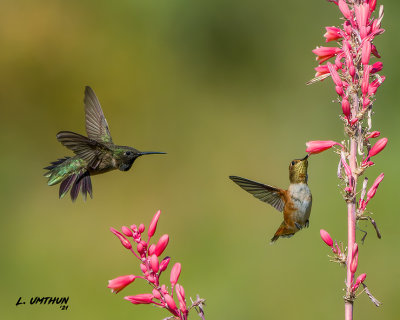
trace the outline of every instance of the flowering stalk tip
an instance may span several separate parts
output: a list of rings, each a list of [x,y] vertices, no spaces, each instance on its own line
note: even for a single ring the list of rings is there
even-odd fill
[[[129,275],[121,276],[109,281],[108,287],[115,293],[117,293],[139,278],[146,280],[151,287],[151,293],[146,293],[129,296],[123,298],[133,304],[153,304],[165,309],[172,314],[172,318],[178,320],[187,320],[190,309],[195,309],[204,320],[204,314],[201,306],[204,300],[199,298],[188,308],[186,304],[184,288],[177,283],[179,279],[181,271],[181,263],[175,263],[171,270],[170,277],[171,286],[170,290],[165,284],[160,284],[160,279],[162,272],[166,270],[171,259],[170,257],[165,257],[160,261],[159,256],[163,254],[168,244],[169,240],[168,233],[161,236],[156,245],[153,243],[149,245],[150,239],[154,236],[160,215],[160,211],[158,211],[153,218],[148,229],[148,235],[149,237],[147,242],[142,239],[142,234],[146,228],[142,223],[138,226],[132,224],[130,228],[123,226],[122,229],[123,234],[113,228],[110,228],[111,232],[115,234],[124,246],[132,252],[139,261],[140,269],[143,275],[141,276]],[[174,286],[179,304],[179,310],[173,298]],[[124,236],[133,238],[132,243],[127,240]],[[136,251],[132,248],[132,244],[136,246]]]

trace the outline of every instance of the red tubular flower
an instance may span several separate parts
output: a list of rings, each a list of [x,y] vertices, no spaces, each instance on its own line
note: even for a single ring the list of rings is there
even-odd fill
[[[158,220],[160,216],[161,212],[160,209],[154,216],[151,222],[148,231],[148,235],[150,239],[154,234],[156,230]]]
[[[312,50],[313,53],[317,55],[316,60],[319,61],[320,64],[328,60],[333,57],[337,54],[341,52],[341,49],[336,47],[317,47],[316,49]]]
[[[383,63],[379,61],[375,63],[372,66],[372,68],[370,72],[372,74],[379,72],[383,69]]]
[[[354,243],[352,254],[352,257],[350,267],[350,271],[354,274],[356,272],[358,265],[358,247],[357,243]]]
[[[171,271],[170,278],[170,280],[172,288],[173,288],[178,281],[180,275],[181,269],[181,265],[180,263],[176,263],[173,267]]]
[[[363,65],[368,65],[369,63],[371,52],[371,42],[367,40],[365,41],[364,42],[362,48],[362,56],[361,60]]]
[[[336,27],[324,27],[326,28],[326,32],[324,35],[325,39],[326,37],[326,42],[334,41],[339,39],[342,38],[341,31],[342,30]]]
[[[364,282],[366,278],[366,274],[364,272],[363,274],[359,275],[356,280],[356,286],[358,283],[358,285]]]
[[[315,77],[318,77],[324,74],[330,73],[329,72],[329,70],[327,65],[320,65],[314,68],[316,71]]]
[[[320,141],[316,140],[318,141],[310,141],[306,143],[306,152],[310,154],[317,154],[328,149],[329,149],[335,145],[339,145],[343,147],[340,143],[333,141]]]
[[[329,246],[333,248],[333,241],[328,232],[323,229],[320,229],[320,235],[323,241]]]
[[[377,0],[369,0],[369,5],[371,13],[372,12],[375,10],[377,2]]]
[[[122,245],[127,249],[131,249],[132,247],[131,243],[118,231],[113,228],[110,228],[110,231],[118,237],[121,242]]]
[[[184,313],[187,313],[187,310],[185,298],[184,288],[178,284],[177,283],[175,289],[180,306],[180,310]]]
[[[351,12],[347,4],[344,0],[339,0],[338,2],[338,6],[340,10],[345,18],[351,20],[352,17]]]
[[[341,87],[343,86],[342,81],[335,67],[329,62],[327,62],[327,65],[333,81],[335,85]]]
[[[378,79],[375,80],[369,85],[368,90],[368,95],[372,96],[373,94],[374,96],[378,88],[382,85],[385,80],[385,76],[383,76]]]
[[[136,276],[132,275],[124,275],[126,276],[121,276],[111,280],[109,280],[108,288],[110,288],[113,293],[117,293],[119,292],[135,280]]]
[[[384,178],[384,173],[381,173],[376,179],[371,187],[367,193],[366,205],[375,195],[377,190],[377,189],[379,185],[382,181]]]
[[[342,109],[343,113],[348,120],[349,118],[351,113],[350,104],[347,97],[343,97],[342,102]]]
[[[169,294],[165,294],[164,297],[166,303],[169,308],[170,309],[176,314],[178,314],[178,310],[176,304],[174,300]]]
[[[152,299],[154,298],[152,294],[137,294],[139,295],[131,296],[127,296],[123,298],[128,301],[129,301],[134,304],[148,304],[153,303]]]
[[[160,256],[164,251],[167,246],[169,241],[169,237],[168,234],[164,234],[159,240],[156,246],[155,250],[155,254],[156,256]]]
[[[375,138],[380,136],[380,132],[378,131],[374,131],[370,133],[366,136],[366,139]]]
[[[366,274],[364,273],[362,274],[357,278],[355,283],[352,287],[352,291],[355,292],[358,288],[360,284],[364,282],[366,278]]]
[[[369,7],[368,3],[362,3],[364,4],[354,6],[354,10],[356,17],[358,26],[360,31],[360,35],[363,40],[367,35],[368,31],[367,30],[368,21],[370,14]]]
[[[370,65],[366,65],[364,68],[363,74],[362,85],[361,87],[362,93],[364,96],[367,95],[369,86],[369,78],[371,67]]]
[[[367,159],[363,162],[366,162],[369,158],[374,156],[381,152],[386,146],[388,139],[386,138],[380,138],[382,139],[378,140],[370,150]]]
[[[160,272],[165,271],[168,266],[168,265],[170,261],[170,257],[165,257],[161,262],[159,267],[160,271]]]
[[[378,58],[382,58],[381,57],[378,52],[376,46],[372,44],[371,49],[371,51],[374,56]]]

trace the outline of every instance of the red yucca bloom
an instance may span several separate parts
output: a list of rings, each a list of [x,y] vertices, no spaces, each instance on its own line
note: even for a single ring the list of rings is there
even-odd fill
[[[310,154],[316,154],[326,150],[329,149],[335,145],[339,145],[343,147],[340,143],[333,141],[310,141],[306,143],[307,149],[306,147],[306,152],[308,152]]]
[[[169,311],[174,319],[187,320],[188,314],[190,309],[195,308],[204,320],[204,315],[202,307],[204,300],[199,298],[188,308],[185,298],[184,288],[178,282],[181,272],[181,263],[175,263],[170,274],[170,289],[164,284],[160,285],[160,277],[167,268],[171,259],[170,257],[165,257],[159,262],[159,258],[165,250],[169,242],[169,237],[167,233],[161,236],[156,245],[149,243],[155,233],[161,212],[159,210],[153,218],[148,229],[148,237],[147,241],[142,240],[145,227],[142,223],[139,226],[133,225],[129,228],[125,226],[121,227],[122,233],[110,227],[111,232],[116,235],[126,249],[130,250],[140,262],[140,269],[143,275],[139,276],[131,275],[121,276],[109,281],[108,288],[117,293],[125,288],[137,278],[146,280],[152,286],[152,293],[146,293],[123,297],[124,299],[134,304],[153,304]],[[174,287],[175,286],[179,303],[179,310],[173,298]],[[128,241],[127,237],[132,239]]]
[[[374,13],[377,4],[377,0],[328,0],[336,5],[342,15],[340,27],[327,27],[324,36],[326,42],[333,43],[331,47],[318,47],[312,51],[315,55],[319,65],[315,68],[316,74],[309,84],[324,80],[330,76],[333,82],[338,104],[340,104],[340,118],[343,122],[348,140],[340,144],[332,140],[324,141],[310,141],[306,143],[306,150],[310,155],[319,153],[329,149],[336,145],[341,146],[338,170],[338,176],[342,183],[342,193],[347,205],[347,220],[348,232],[347,253],[340,250],[336,243],[335,247],[331,238],[325,230],[320,231],[322,240],[331,247],[335,255],[332,261],[346,265],[347,272],[345,302],[345,320],[351,320],[353,316],[353,303],[356,297],[354,293],[365,278],[365,274],[358,277],[354,284],[354,278],[358,265],[358,246],[355,242],[356,220],[370,220],[380,239],[380,234],[375,222],[365,210],[368,202],[373,198],[381,181],[384,177],[383,173],[377,178],[367,193],[368,179],[364,180],[360,194],[357,189],[357,179],[370,167],[374,165],[370,158],[377,155],[387,146],[388,138],[380,138],[371,148],[371,139],[381,136],[379,131],[372,131],[372,122],[373,108],[377,92],[385,81],[385,76],[379,74],[383,69],[383,63],[379,61],[372,61],[380,56],[374,42],[375,38],[385,32],[381,26],[383,15],[383,6],[380,6],[378,14],[374,18]],[[366,290],[367,294],[376,305],[381,304]]]

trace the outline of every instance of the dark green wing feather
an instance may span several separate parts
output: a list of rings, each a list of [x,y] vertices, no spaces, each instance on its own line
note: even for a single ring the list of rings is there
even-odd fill
[[[88,86],[86,86],[84,99],[86,122],[86,130],[89,138],[96,141],[104,143],[112,143],[112,140],[108,125],[102,110],[100,103],[95,94],[93,90]]]
[[[104,156],[112,151],[108,147],[101,143],[76,133],[67,131],[62,131],[57,134],[57,140],[72,151],[81,158],[86,161],[91,168],[95,169],[99,166],[102,161]]]
[[[243,189],[251,194],[258,199],[269,204],[275,208],[279,211],[282,212],[284,208],[284,203],[282,191],[272,186],[266,185],[250,180],[236,176],[230,176],[229,178]]]

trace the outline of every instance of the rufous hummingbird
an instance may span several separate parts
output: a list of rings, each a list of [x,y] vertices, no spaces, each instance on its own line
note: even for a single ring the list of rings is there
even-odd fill
[[[49,170],[44,174],[48,179],[48,185],[54,185],[61,182],[59,193],[60,199],[71,190],[71,198],[73,202],[76,199],[80,190],[85,200],[88,192],[92,198],[92,189],[91,176],[104,173],[117,169],[121,171],[128,171],[132,166],[135,160],[142,155],[155,154],[166,154],[163,152],[142,152],[132,147],[115,145],[112,140],[108,125],[102,110],[100,103],[93,90],[88,86],[86,86],[84,99],[86,122],[86,130],[88,137],[69,131],[62,131],[57,134],[57,140],[76,154],[72,157],[66,157],[53,162],[47,167],[43,169]]]
[[[303,228],[309,226],[309,219],[311,211],[312,201],[312,194],[307,184],[308,178],[307,172],[308,164],[308,154],[302,159],[296,159],[291,162],[289,166],[289,174],[290,184],[287,190],[285,190],[246,179],[236,176],[230,176],[229,178],[245,190],[260,200],[269,204],[279,211],[283,213],[284,220],[271,239],[271,243],[275,242],[280,237],[290,237]]]

